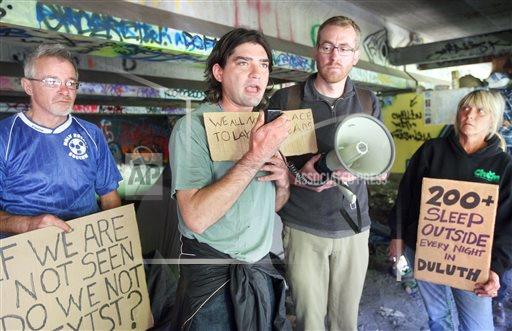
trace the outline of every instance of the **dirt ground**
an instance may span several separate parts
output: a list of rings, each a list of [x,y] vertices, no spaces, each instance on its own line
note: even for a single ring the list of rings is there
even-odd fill
[[[386,261],[386,252],[389,239],[389,229],[386,224],[390,210],[394,203],[401,175],[392,174],[385,185],[376,185],[370,186],[370,212],[372,220],[376,220],[379,222],[372,222],[372,233],[370,240],[373,253],[370,257],[370,261],[360,306],[359,330],[428,330],[428,318],[419,293],[411,295],[405,291],[401,283],[396,281],[389,271],[390,263]],[[505,305],[507,317],[505,326],[496,327],[496,331],[512,331],[512,288],[509,287],[506,300],[509,303]],[[512,278],[508,281],[512,284]]]
[[[387,243],[381,238],[373,238],[374,246],[373,244],[374,252],[371,254],[369,267],[366,278],[360,306],[358,329],[362,331],[371,330],[428,330],[427,315],[419,293],[409,294],[404,288],[401,283],[396,281],[389,271],[390,265],[386,260],[386,253]],[[506,306],[507,317],[507,327],[498,327],[494,330],[501,331],[512,331],[512,304]],[[507,299],[512,303],[512,289],[507,295]]]
[[[386,255],[387,241],[376,239],[373,237],[375,243],[371,255],[360,306],[358,329],[362,331],[371,330],[428,330],[427,315],[422,301],[418,293],[414,294],[409,294],[390,272],[391,263],[387,261]]]

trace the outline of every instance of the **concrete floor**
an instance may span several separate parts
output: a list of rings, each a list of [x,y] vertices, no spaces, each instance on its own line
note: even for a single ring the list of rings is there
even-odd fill
[[[386,254],[387,244],[383,241],[374,246],[375,252],[370,257],[370,261],[360,306],[359,320],[358,327],[360,331],[379,330],[383,331],[390,330],[428,330],[428,317],[419,293],[411,294],[407,293],[401,283],[396,281],[389,271],[390,264],[386,260]],[[512,289],[508,289],[507,299],[510,304],[505,304],[506,312],[506,326],[500,326],[495,328],[496,331],[512,331]]]

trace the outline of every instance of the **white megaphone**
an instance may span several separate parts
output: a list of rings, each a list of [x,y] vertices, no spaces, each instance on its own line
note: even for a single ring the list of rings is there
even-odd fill
[[[335,149],[324,155],[315,164],[315,169],[320,173],[331,175],[333,171],[340,169],[344,169],[359,178],[367,180],[374,179],[388,172],[392,167],[395,157],[395,147],[392,136],[383,123],[374,117],[364,114],[354,114],[345,117],[338,125],[335,135],[334,142]],[[356,196],[347,188],[340,186],[340,188],[351,203],[355,203]]]

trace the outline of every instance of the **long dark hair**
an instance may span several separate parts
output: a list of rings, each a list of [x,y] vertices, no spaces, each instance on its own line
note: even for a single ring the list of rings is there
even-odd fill
[[[207,60],[206,67],[204,72],[207,85],[207,88],[205,92],[207,101],[211,103],[216,103],[222,100],[222,87],[221,83],[217,81],[213,75],[213,66],[218,63],[223,69],[226,64],[228,57],[233,54],[236,47],[245,43],[255,43],[261,45],[267,54],[269,61],[269,72],[272,72],[272,55],[270,47],[263,34],[255,30],[250,30],[243,28],[237,28],[227,33],[216,43]]]

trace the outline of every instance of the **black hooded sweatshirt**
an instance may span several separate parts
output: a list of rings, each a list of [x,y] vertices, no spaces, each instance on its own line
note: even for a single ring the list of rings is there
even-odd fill
[[[460,144],[456,135],[452,132],[449,136],[433,139],[426,142],[417,150],[411,159],[401,181],[397,198],[389,219],[389,224],[392,230],[392,238],[404,239],[406,245],[414,250],[416,246],[418,224],[422,182],[423,177],[466,181],[495,184],[499,185],[499,198],[496,217],[491,262],[491,269],[501,277],[504,271],[512,267],[512,159],[510,155],[502,151],[499,147],[499,139],[495,136],[489,139],[486,147],[473,154],[467,154]],[[482,170],[486,173],[494,172],[496,176],[492,176],[491,181],[481,177]]]

